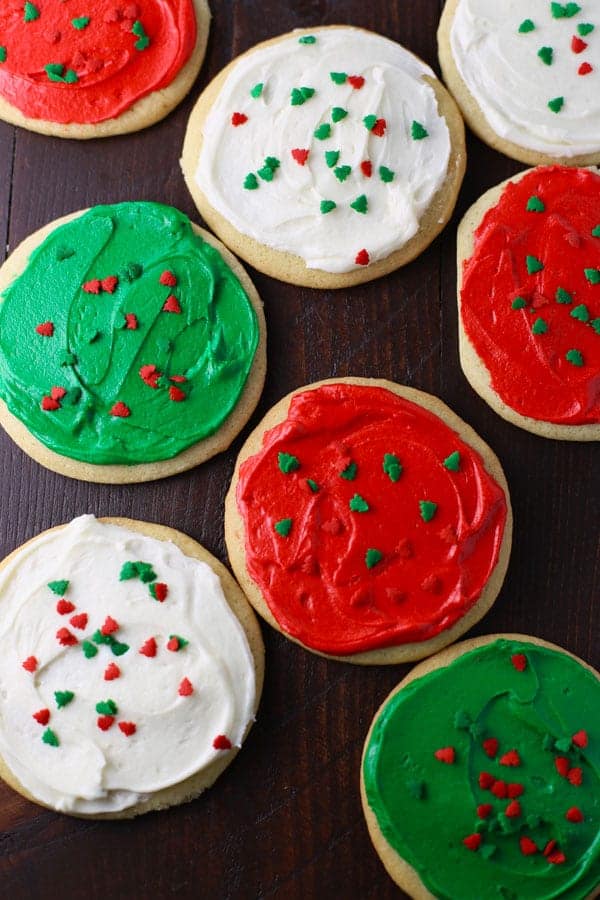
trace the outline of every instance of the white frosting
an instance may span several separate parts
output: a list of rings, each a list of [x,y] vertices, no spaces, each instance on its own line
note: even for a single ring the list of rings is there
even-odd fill
[[[571,17],[552,18],[550,0],[501,0],[459,0],[451,28],[451,48],[457,68],[491,128],[501,137],[525,148],[556,157],[570,157],[600,152],[600,3],[596,0],[578,0],[581,11]],[[552,63],[548,66],[537,55],[542,46],[553,48]],[[589,44],[585,50],[576,54],[570,47],[574,35]],[[557,97],[564,97],[564,105],[557,114],[546,105]],[[577,30],[577,24],[592,23],[596,29],[582,37]],[[535,29],[526,33],[519,33],[519,27],[526,18],[534,22]],[[579,76],[578,69],[584,63],[590,63],[593,71]]]
[[[366,248],[372,261],[384,258],[407,242],[417,232],[420,219],[444,181],[452,146],[446,121],[439,115],[434,91],[422,76],[435,77],[430,69],[398,44],[374,34],[347,27],[315,32],[316,44],[300,44],[298,38],[311,32],[303,31],[240,59],[232,69],[204,123],[202,147],[195,180],[213,208],[234,225],[237,230],[270,247],[300,256],[307,266],[338,274],[356,268],[355,255]],[[258,190],[244,190],[245,175],[257,172],[270,155],[282,163],[271,183],[260,180]],[[353,173],[341,184],[324,160],[326,151],[340,151],[338,166],[351,165]],[[348,82],[339,86],[330,79],[330,71],[365,77],[364,86],[356,91]],[[387,126],[384,137],[373,136],[362,122],[370,114],[386,120]],[[313,87],[315,94],[302,105],[290,105],[292,88]],[[350,208],[350,203],[363,194],[368,198],[368,212],[363,215]],[[420,122],[430,135],[423,140],[411,139],[412,121]],[[291,149],[310,149],[309,159],[303,167],[291,157]],[[321,123],[331,123],[331,136],[325,140],[316,139],[313,132]],[[393,181],[385,184],[378,174],[381,165],[396,173]],[[347,117],[335,124],[330,116],[335,106],[349,111]],[[234,111],[248,116],[247,123],[233,128],[231,118]],[[323,216],[319,208],[322,200],[335,201],[337,208]],[[365,160],[372,161],[373,177],[365,177],[359,166]],[[254,99],[249,91],[261,81],[265,86],[259,99]]]
[[[253,716],[256,684],[253,660],[244,631],[224,597],[219,578],[207,564],[185,556],[174,544],[153,539],[110,524],[99,523],[93,516],[81,516],[59,531],[43,534],[16,556],[0,575],[0,755],[22,785],[37,799],[59,810],[91,814],[123,810],[209,766],[226,751],[213,749],[213,738],[224,734],[238,747]],[[114,637],[131,648],[118,658],[103,644],[94,658],[86,659],[80,643],[101,628],[108,614],[121,625]],[[141,579],[118,581],[123,562],[140,560],[151,563],[158,577],[169,589],[166,601],[156,602]],[[55,609],[58,598],[46,585],[55,580],[71,581],[64,597],[76,605],[75,612],[60,616]],[[115,722],[108,731],[99,730],[96,703],[110,698],[119,706]],[[41,741],[45,729],[31,715],[44,707],[52,712],[48,725],[60,740],[57,748]],[[81,641],[77,646],[62,647],[55,636],[58,629],[66,627]],[[173,633],[185,638],[190,644],[177,652],[168,651],[165,644]],[[154,659],[141,655],[138,649],[152,636],[159,646]],[[61,710],[57,708],[54,691],[73,691],[75,698]],[[90,619],[83,632],[68,624],[72,615],[85,612]],[[117,663],[122,675],[112,682],[103,679],[108,664]],[[120,721],[136,723],[137,732],[128,738],[117,728]],[[21,665],[30,655],[38,659],[38,670],[31,675]],[[180,696],[178,688],[185,677],[195,688],[191,696]]]

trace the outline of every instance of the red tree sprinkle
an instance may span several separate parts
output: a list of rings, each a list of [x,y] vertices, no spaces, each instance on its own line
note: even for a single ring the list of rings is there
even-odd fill
[[[129,737],[136,733],[137,727],[135,723],[131,722],[119,722],[118,726],[122,733],[127,737]]]
[[[365,82],[365,78],[361,76],[351,75],[353,76],[348,76],[347,81],[354,89],[358,90],[362,88]]]
[[[46,337],[52,337],[54,333],[54,326],[51,321],[47,321],[36,326],[35,331],[40,335]]]
[[[588,744],[588,736],[586,730],[581,730],[572,735],[572,741],[577,747],[581,748],[585,748]]]
[[[138,320],[136,315],[132,313],[125,313],[126,326],[125,326],[126,330],[137,330],[138,326]]]
[[[362,172],[365,177],[372,177],[372,165],[371,161],[367,160],[360,163],[360,167]]]
[[[98,717],[97,722],[98,727],[103,731],[107,731],[114,723],[116,717],[108,715],[105,715]]]
[[[555,865],[562,864],[567,860],[565,854],[560,851],[555,851],[547,856],[548,862]]]
[[[453,764],[455,760],[455,749],[452,747],[444,747],[446,748],[441,748],[435,751],[434,755],[438,760],[443,762],[447,764]]]
[[[180,314],[182,310],[178,300],[174,295],[169,295],[162,308],[163,311],[168,312]]]
[[[519,783],[509,783],[507,786],[507,795],[509,799],[514,799],[522,795],[524,791],[523,785]]]
[[[551,854],[557,845],[556,839],[548,841],[543,850],[543,854],[547,857]]]
[[[125,403],[119,401],[114,404],[110,411],[110,415],[114,417],[126,418],[130,416],[131,412],[129,408]]]
[[[385,119],[379,117],[371,130],[371,133],[378,137],[382,137],[385,133],[387,127],[387,123]]]
[[[156,582],[154,585],[154,595],[156,600],[163,603],[168,595],[168,586],[166,583]]]
[[[101,289],[101,281],[98,279],[94,279],[84,283],[82,287],[84,292],[94,294],[96,295],[100,293]]]
[[[248,121],[248,117],[243,113],[237,112],[233,112],[231,119],[231,123],[234,127],[238,127],[244,124]]]
[[[184,697],[190,696],[193,692],[193,686],[187,677],[181,681],[178,690],[179,694]]]
[[[494,776],[489,773],[485,772],[481,772],[479,776],[478,781],[479,785],[482,789],[487,790],[491,788],[495,781]]]
[[[505,815],[509,818],[515,818],[521,816],[521,806],[518,800],[512,800],[507,806],[505,810]]]
[[[488,817],[492,811],[493,808],[491,804],[481,804],[477,806],[477,813],[478,817],[484,819]]]
[[[47,411],[55,411],[60,409],[60,403],[56,400],[48,396],[44,396],[41,402],[41,406],[42,410]]]
[[[169,396],[172,401],[177,402],[181,402],[187,399],[187,396],[185,392],[176,386],[173,385],[169,387]]]
[[[70,620],[70,624],[75,628],[82,630],[87,627],[88,620],[88,616],[85,612],[74,616]]]
[[[506,799],[508,795],[507,783],[502,780],[495,780],[491,788],[491,792],[499,799]]]
[[[157,646],[156,641],[152,636],[142,646],[139,651],[140,654],[150,658],[155,657],[157,652]]]
[[[53,386],[51,389],[51,393],[50,395],[53,400],[59,401],[64,398],[67,392],[65,388],[60,386]]]
[[[171,270],[166,270],[161,273],[159,280],[159,283],[164,286],[171,287],[176,286],[178,282],[177,278]]]
[[[187,383],[187,379],[185,376],[179,375],[173,375],[169,376],[171,382],[178,383]]]
[[[514,667],[517,671],[522,672],[526,669],[527,665],[527,657],[523,653],[518,653],[511,656],[511,662]]]
[[[570,767],[569,761],[567,757],[560,756],[555,758],[555,767],[557,771],[562,777],[566,778],[568,774]]]
[[[109,681],[115,680],[116,678],[120,677],[121,673],[120,668],[114,663],[110,663],[106,669],[104,673],[104,680]]]
[[[106,636],[114,633],[119,629],[119,625],[117,621],[113,618],[111,616],[107,616],[104,623],[101,628],[101,633]]]
[[[522,853],[527,856],[532,855],[538,852],[538,848],[534,841],[530,838],[526,836],[522,836],[519,841],[520,847]]]
[[[363,248],[357,254],[355,258],[355,264],[363,266],[367,266],[370,262],[370,258],[369,254],[367,250]]]
[[[593,71],[593,68],[589,62],[583,62],[578,69],[578,75],[582,76],[586,75]]]
[[[231,742],[226,735],[218,735],[213,741],[213,748],[219,750],[229,750],[232,746]]]
[[[71,602],[63,598],[57,602],[56,606],[56,610],[58,614],[63,615],[69,614],[75,610],[75,605]]]
[[[578,54],[584,51],[589,45],[579,37],[574,35],[571,41],[571,48],[574,53]]]
[[[483,741],[483,749],[487,756],[494,759],[498,751],[499,741],[495,738],[490,738]]]
[[[38,666],[38,662],[35,656],[30,656],[22,663],[22,667],[27,671],[31,673],[35,672]]]
[[[463,839],[463,843],[467,849],[473,851],[477,851],[481,844],[482,840],[481,835],[477,833],[473,833]]]
[[[575,786],[581,786],[583,778],[583,773],[581,767],[573,767],[575,768],[570,768],[567,774],[567,778],[570,783]]]
[[[291,154],[293,158],[299,165],[304,166],[309,156],[309,150],[297,148],[291,150]]]
[[[50,709],[44,708],[34,713],[32,717],[41,725],[46,726],[50,719]]]
[[[166,646],[169,651],[176,652],[179,650],[179,641],[177,637],[173,637],[168,641]]]
[[[72,646],[78,644],[78,639],[66,628],[62,628],[57,631],[56,636],[57,639],[62,646]]]
[[[152,364],[142,365],[139,371],[139,374],[144,383],[153,389],[158,389],[158,381],[163,373],[157,370],[156,366]]]
[[[565,818],[569,821],[573,823],[579,823],[584,821],[584,816],[580,809],[576,806],[569,808],[565,814]]]
[[[509,751],[499,758],[499,763],[505,766],[516,767],[520,766],[521,762],[520,757],[517,751],[513,749]]]
[[[116,289],[118,285],[119,281],[118,276],[108,276],[101,281],[101,286],[102,290],[108,293],[112,294]]]

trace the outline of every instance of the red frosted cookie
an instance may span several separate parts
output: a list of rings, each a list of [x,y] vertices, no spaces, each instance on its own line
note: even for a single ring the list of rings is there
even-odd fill
[[[450,643],[484,615],[497,597],[508,563],[512,523],[508,489],[500,464],[488,446],[436,397],[380,380],[350,378],[319,382],[288,395],[270,411],[242,448],[226,503],[225,535],[232,566],[255,609],[277,629],[314,652],[363,664],[397,662],[421,658]]]
[[[600,176],[596,170],[553,166],[529,170],[485,193],[466,214],[458,230],[458,280],[460,323],[460,352],[463,371],[475,390],[505,419],[542,436],[571,440],[592,440],[600,438]]]

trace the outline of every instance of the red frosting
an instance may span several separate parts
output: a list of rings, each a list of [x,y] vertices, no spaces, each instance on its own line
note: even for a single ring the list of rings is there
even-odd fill
[[[331,654],[346,655],[388,646],[427,640],[452,626],[476,603],[497,561],[507,515],[507,504],[502,490],[486,471],[480,456],[437,416],[383,388],[334,383],[295,395],[285,421],[264,434],[262,450],[242,464],[236,500],[245,525],[247,567],[282,630],[314,649]],[[395,481],[382,469],[385,454],[394,455],[403,468]],[[300,466],[286,474],[280,467],[280,452],[297,458]],[[419,504],[423,500],[438,504],[432,519],[424,521]],[[368,511],[353,511],[348,504],[356,494],[369,506]],[[459,451],[458,472],[445,467],[444,460]],[[381,559],[368,568],[366,556],[368,551],[379,551]],[[285,537],[274,525],[291,518],[289,533]],[[341,476],[341,472],[356,469],[353,481]]]
[[[132,3],[109,0],[84,0],[75,5],[58,0],[35,0],[34,5],[39,17],[25,21],[24,3],[20,0],[4,0],[0,5],[0,45],[5,48],[5,61],[0,64],[0,95],[31,118],[61,123],[96,123],[119,116],[142,97],[170,84],[191,55],[196,39],[196,21],[192,0],[142,0]],[[51,80],[45,68],[48,64],[64,68],[57,74],[75,73],[68,76],[71,81]],[[88,17],[90,23],[81,28],[81,19]]]
[[[555,166],[533,170],[518,182],[507,185],[497,205],[488,210],[474,236],[474,255],[465,263],[461,303],[462,320],[466,334],[490,374],[492,388],[505,403],[523,416],[560,424],[577,425],[600,422],[600,284],[590,282],[584,270],[600,270],[600,237],[591,233],[600,226],[600,177],[589,170]],[[544,269],[528,274],[526,256],[537,257]],[[571,302],[556,302],[559,287],[571,295]],[[531,330],[539,317],[548,328],[537,335]],[[543,211],[527,210],[532,197],[542,202]],[[573,364],[566,356],[574,350],[579,352],[582,365]],[[515,310],[512,305],[519,296],[526,304]]]

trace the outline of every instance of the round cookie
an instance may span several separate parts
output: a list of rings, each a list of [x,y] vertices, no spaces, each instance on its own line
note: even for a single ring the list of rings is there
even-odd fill
[[[589,165],[600,162],[600,25],[596,5],[590,1],[555,3],[548,0],[531,0],[526,4],[512,0],[496,3],[491,0],[446,0],[438,31],[439,58],[444,79],[471,129],[490,146],[511,157],[529,165],[559,163],[571,165]]]
[[[258,613],[283,634],[313,652],[339,660],[361,664],[400,663],[430,655],[462,634],[488,611],[500,590],[510,554],[512,519],[507,483],[497,458],[472,429],[434,396],[382,380],[345,378],[320,382],[297,390],[277,403],[246,441],[240,453],[225,504],[225,537],[231,564],[246,595]]]
[[[264,652],[259,626],[242,592],[225,567],[194,540],[171,528],[125,519],[82,517],[42,533],[12,553],[0,565],[0,776],[16,790],[36,803],[73,815],[96,818],[127,818],[191,800],[211,785],[235,757],[254,720],[263,684]]]
[[[164,118],[188,93],[202,65],[208,38],[210,15],[207,0],[144,0],[116,5],[115,0],[95,0],[76,9],[60,0],[28,3],[11,2],[0,8],[0,119],[36,132],[61,137],[81,139],[103,137],[140,130]]]
[[[266,364],[266,334],[262,303],[244,269],[220,243],[172,207],[142,202],[95,207],[57,220],[26,239],[0,268],[0,423],[20,447],[42,465],[67,476],[95,482],[118,483],[146,481],[185,471],[227,448],[252,413],[262,391]]]
[[[376,714],[366,740],[361,769],[361,798],[370,836],[389,875],[416,900],[494,900],[498,897],[540,900],[563,897],[581,900],[598,896],[600,876],[600,839],[595,825],[600,809],[598,706],[600,702],[599,674],[578,658],[556,646],[536,638],[519,635],[493,635],[459,643],[417,666],[390,694]]]
[[[190,117],[182,157],[183,177],[205,221],[235,253],[266,274],[294,284],[326,289],[352,286],[383,275],[411,261],[436,237],[451,216],[465,169],[464,127],[455,103],[429,67],[396,43],[371,32],[343,25],[293,32],[261,43],[229,64],[204,91]]]
[[[488,191],[468,210],[457,232],[460,361],[465,374],[474,389],[499,415],[516,425],[541,436],[569,440],[596,440],[600,438],[600,395],[598,389],[600,366],[600,176],[596,170],[552,167],[526,171]]]

